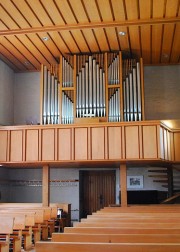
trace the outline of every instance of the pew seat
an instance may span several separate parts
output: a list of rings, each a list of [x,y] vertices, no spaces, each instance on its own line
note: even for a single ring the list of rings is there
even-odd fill
[[[87,243],[59,242],[37,242],[35,248],[36,252],[47,252],[51,251],[56,252],[62,251],[60,252],[90,252],[94,251],[103,252],[121,252],[119,251],[126,252],[153,252],[151,251],[160,252],[179,252],[180,250],[180,243]]]

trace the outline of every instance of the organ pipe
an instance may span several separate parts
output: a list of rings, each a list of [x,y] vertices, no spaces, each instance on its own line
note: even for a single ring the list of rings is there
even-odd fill
[[[74,123],[74,117],[78,118],[97,117],[103,117],[110,122],[131,121],[139,121],[143,119],[143,111],[142,84],[142,63],[137,62],[135,59],[123,59],[122,54],[118,52],[111,52],[113,53],[84,55],[68,55],[60,57],[60,71],[58,76],[56,68],[52,67],[50,71],[45,65],[42,69],[43,80],[42,87],[42,124],[69,124]]]

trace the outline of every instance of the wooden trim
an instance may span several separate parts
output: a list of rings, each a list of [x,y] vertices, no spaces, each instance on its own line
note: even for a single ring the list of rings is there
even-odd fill
[[[121,207],[127,207],[127,168],[126,164],[121,164],[120,167],[120,177],[121,193]]]
[[[163,18],[143,19],[127,20],[121,21],[117,21],[97,22],[72,24],[59,25],[49,26],[37,27],[20,29],[4,30],[0,31],[0,36],[4,36],[22,34],[38,33],[42,32],[59,31],[79,30],[86,29],[104,28],[111,27],[126,26],[124,27],[131,26],[154,25],[157,24],[164,24],[179,23],[180,21],[180,17],[171,17],[169,18]]]
[[[49,167],[48,165],[44,165],[42,169],[43,169],[42,178],[42,203],[43,207],[45,207],[49,206],[49,198],[50,190],[49,179],[50,181],[49,176]]]

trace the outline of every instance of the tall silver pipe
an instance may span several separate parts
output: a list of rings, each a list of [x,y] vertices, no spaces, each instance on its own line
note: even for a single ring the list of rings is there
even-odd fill
[[[43,80],[43,114],[42,112],[43,116],[43,124],[46,124],[47,118],[47,68],[45,65],[43,68],[43,77],[44,75]]]
[[[92,64],[94,65],[92,67],[93,71],[92,69],[93,79],[93,111],[95,117],[97,114],[96,115],[97,111],[97,94],[96,96],[97,92],[96,93],[97,89],[96,91],[97,81],[97,77],[96,64],[96,60],[94,57],[93,60]]]
[[[137,92],[138,106],[138,120],[141,121],[141,112],[142,114],[141,107],[141,89],[140,74],[140,65],[138,61],[137,63]]]

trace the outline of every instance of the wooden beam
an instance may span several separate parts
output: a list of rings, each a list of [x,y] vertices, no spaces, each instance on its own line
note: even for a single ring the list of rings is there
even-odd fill
[[[120,167],[120,178],[121,194],[121,207],[127,207],[127,168],[126,164],[121,164]]]
[[[49,175],[49,167],[48,165],[44,165],[43,167],[42,182],[42,204],[44,207],[49,206],[49,201],[50,189],[49,180],[50,182]]]
[[[96,22],[86,23],[71,24],[67,25],[68,24],[63,25],[45,26],[41,27],[25,28],[21,29],[1,30],[0,33],[1,36],[14,35],[21,34],[38,33],[42,32],[59,31],[81,29],[85,29],[102,28],[113,27],[124,26],[128,27],[129,26],[134,26],[151,25],[164,24],[179,23],[180,21],[180,17],[174,17],[170,18],[163,18],[143,19],[130,20],[118,21]]]

